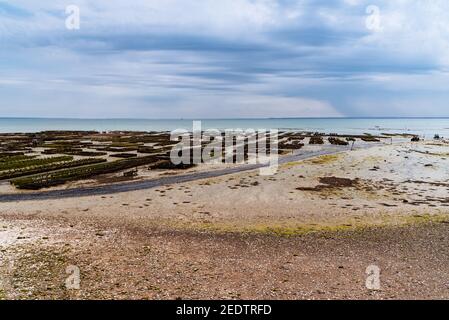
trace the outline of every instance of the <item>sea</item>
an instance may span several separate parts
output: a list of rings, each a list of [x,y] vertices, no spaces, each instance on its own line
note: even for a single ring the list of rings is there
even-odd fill
[[[399,134],[413,134],[432,139],[437,134],[441,137],[449,137],[449,118],[322,118],[248,119],[85,119],[51,118],[0,118],[0,133],[38,132],[43,131],[60,130],[99,131],[103,132],[110,131],[170,131],[178,129],[192,130],[193,121],[201,121],[201,129],[267,129],[290,130],[343,134],[378,134],[382,133]]]

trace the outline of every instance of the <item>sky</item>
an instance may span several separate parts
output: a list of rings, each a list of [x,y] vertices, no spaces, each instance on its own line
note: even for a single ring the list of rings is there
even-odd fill
[[[0,117],[145,118],[185,118],[352,117],[449,116],[449,0],[227,0],[20,0],[8,1],[0,0]],[[65,11],[71,4],[79,8],[79,29],[73,11]]]

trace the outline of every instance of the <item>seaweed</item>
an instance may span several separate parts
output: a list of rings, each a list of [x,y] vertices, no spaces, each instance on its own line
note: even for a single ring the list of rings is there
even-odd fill
[[[332,145],[341,145],[345,146],[349,145],[348,141],[345,141],[335,137],[329,137],[328,140]]]
[[[42,173],[69,168],[77,167],[91,164],[104,162],[107,160],[102,159],[90,158],[78,160],[64,162],[54,163],[47,164],[39,166],[22,168],[5,171],[0,173],[0,180],[10,179]]]
[[[151,164],[158,161],[157,157],[150,156],[144,157],[101,163],[51,172],[31,176],[12,180],[11,182],[16,188],[20,189],[37,190],[48,187],[60,185],[70,181],[74,181],[86,179],[103,174],[112,173],[137,167],[143,165]],[[98,161],[103,159],[92,159]]]
[[[322,136],[318,135],[315,135],[310,138],[309,144],[314,145],[320,145],[324,144],[324,141]]]
[[[124,159],[137,157],[137,154],[131,153],[119,153],[117,154],[111,154],[110,157],[119,158],[124,158]]]
[[[4,162],[0,162],[0,171],[15,169],[26,168],[31,168],[40,166],[53,163],[61,162],[65,162],[73,160],[73,157],[69,156],[60,156],[62,157],[57,157],[38,159],[26,159],[15,161]]]

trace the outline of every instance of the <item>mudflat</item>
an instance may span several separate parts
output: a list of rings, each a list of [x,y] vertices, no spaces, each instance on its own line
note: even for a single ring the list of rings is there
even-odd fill
[[[256,170],[132,191],[106,195],[0,203],[1,296],[8,298],[68,298],[79,299],[90,298],[173,299],[177,298],[286,299],[338,299],[449,298],[448,270],[449,202],[447,195],[449,190],[449,143],[428,141],[376,145],[368,149],[348,150],[304,160],[282,163],[274,176],[261,176]],[[67,266],[76,266],[81,271],[80,290],[68,290],[65,286]],[[373,264],[380,268],[380,291],[366,288],[366,268]],[[194,168],[188,170],[201,172],[212,168]],[[306,146],[306,150],[328,146]]]

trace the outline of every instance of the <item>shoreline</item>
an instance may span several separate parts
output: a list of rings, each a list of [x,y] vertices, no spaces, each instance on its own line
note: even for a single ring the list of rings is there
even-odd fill
[[[411,133],[430,138],[437,134],[449,137],[449,128],[446,117],[321,117],[313,118],[257,118],[201,119],[197,120],[202,122],[205,129],[259,128],[277,128],[281,130],[321,132],[332,132],[345,135],[369,133],[374,135],[384,133],[392,134]],[[14,133],[23,132],[30,133],[48,130],[57,131],[69,130],[76,131],[169,131],[182,128],[188,130],[192,128],[192,123],[196,119],[126,119],[122,118],[108,119],[56,118],[0,118],[0,126],[5,133]]]
[[[0,194],[0,202],[26,201],[39,199],[46,200],[98,195],[109,195],[118,193],[149,189],[199,180],[219,177],[243,172],[252,171],[268,166],[268,164],[258,164],[252,165],[246,164],[237,167],[200,172],[189,174],[183,174],[155,179],[134,182],[120,183],[90,187],[73,188],[61,190],[45,191],[25,193]],[[335,148],[330,148],[321,150],[287,156],[282,157],[279,162],[280,165],[290,162],[301,161],[327,155],[332,155],[347,151],[349,149]],[[362,146],[358,146],[354,149],[357,150],[378,146],[377,144],[367,144]]]
[[[260,176],[257,171],[243,171],[238,167],[223,168],[229,175],[208,176],[209,172],[200,167],[190,169],[186,176],[203,178],[176,182],[176,175],[166,177],[170,183],[149,189],[133,190],[114,194],[55,199],[44,199],[38,196],[28,201],[0,202],[0,298],[21,299],[241,299],[414,299],[449,298],[447,287],[449,252],[447,245],[449,234],[449,204],[447,200],[449,168],[449,144],[442,141],[401,142],[396,143],[366,143],[369,147],[352,150],[328,144],[317,146],[307,144],[295,152],[300,156],[284,155],[275,176]],[[366,268],[374,264],[381,268],[381,291],[372,291],[365,288]],[[80,290],[67,290],[64,286],[68,266],[78,266],[82,274]],[[68,185],[66,189],[46,191],[56,193],[67,192],[78,185]],[[150,183],[154,177],[143,175],[144,180],[136,183]]]

